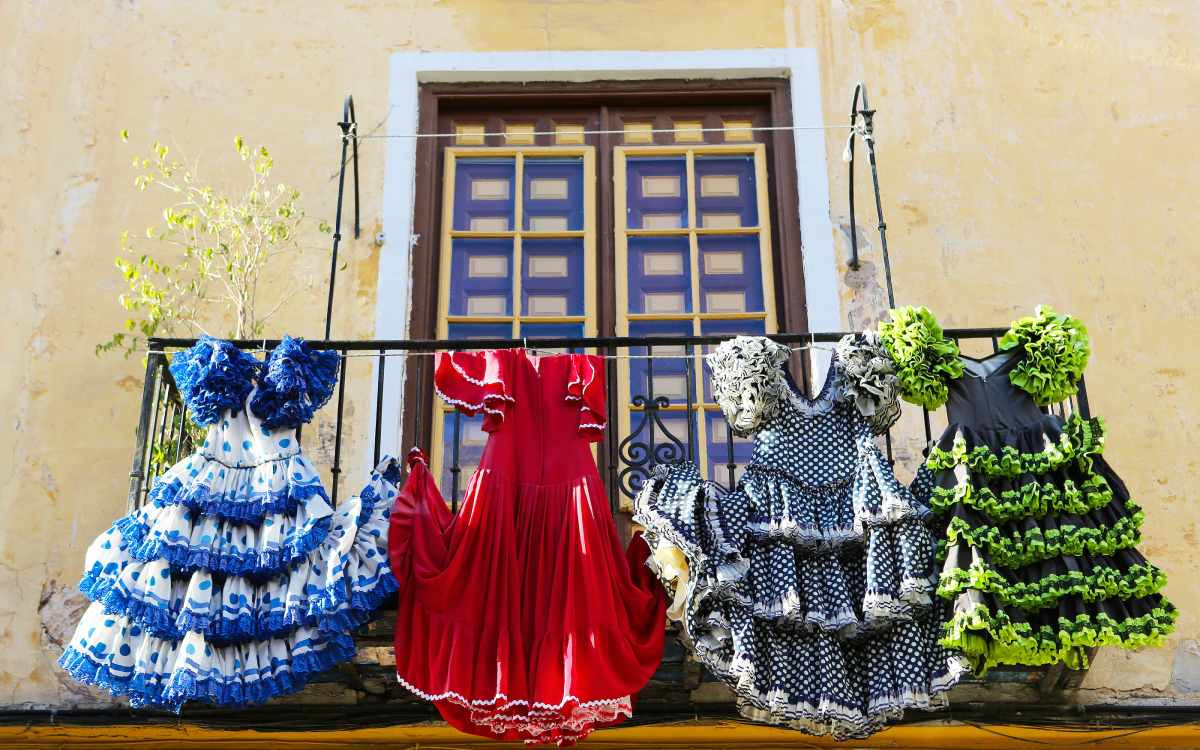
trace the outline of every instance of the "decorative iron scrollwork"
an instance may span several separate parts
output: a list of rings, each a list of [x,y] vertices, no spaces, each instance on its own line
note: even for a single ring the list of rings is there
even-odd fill
[[[618,449],[619,460],[622,467],[618,473],[618,485],[620,493],[631,499],[638,493],[653,467],[659,464],[679,462],[689,455],[688,446],[668,429],[661,416],[662,411],[671,405],[670,399],[660,396],[652,399],[639,394],[632,399],[632,406],[640,409],[640,418],[626,437],[620,443]],[[686,418],[691,419],[693,415],[685,412]]]

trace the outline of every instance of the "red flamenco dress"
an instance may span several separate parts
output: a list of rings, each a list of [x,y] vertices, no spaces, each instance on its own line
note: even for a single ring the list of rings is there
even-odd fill
[[[633,696],[653,675],[663,654],[665,595],[644,563],[649,551],[640,536],[623,552],[590,446],[600,439],[606,422],[603,361],[598,357],[576,354],[537,356],[520,349],[437,355],[434,380],[439,396],[468,415],[484,414],[483,429],[491,434],[479,466],[469,481],[459,514],[452,517],[418,449],[409,454],[409,477],[392,511],[389,545],[390,562],[400,586],[395,641],[397,677],[411,692],[435,702],[444,719],[461,731],[501,740],[572,744],[599,727],[620,723],[631,714]]]

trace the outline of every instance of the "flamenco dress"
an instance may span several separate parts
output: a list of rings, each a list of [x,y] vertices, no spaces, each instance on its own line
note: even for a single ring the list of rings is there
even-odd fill
[[[930,514],[893,475],[873,438],[898,416],[896,376],[872,333],[842,339],[820,394],[812,401],[796,391],[784,369],[791,350],[763,337],[737,337],[720,345],[706,360],[712,372],[712,392],[735,433],[754,437],[754,453],[735,489],[728,492],[702,479],[695,464],[660,465],[637,498],[635,515],[654,551],[652,562],[674,595],[686,642],[697,658],[734,691],[740,712],[748,719],[842,739],[868,736],[910,708],[935,709],[966,667],[938,644],[943,612],[935,600],[934,543],[927,525]]]
[[[414,694],[435,702],[444,719],[461,731],[496,739],[569,744],[587,736],[594,728],[616,723],[631,715],[633,695],[646,684],[662,660],[665,596],[644,562],[649,551],[639,537],[623,551],[592,453],[592,443],[600,439],[606,423],[603,361],[582,353],[538,357],[522,349],[437,355],[434,381],[438,396],[468,415],[484,414],[483,429],[490,434],[479,465],[467,484],[458,515],[451,515],[419,451],[409,453],[409,476],[392,510],[389,552],[400,588],[395,636],[396,673],[400,682]]]
[[[978,674],[997,664],[1043,665],[1061,661],[1073,669],[1087,668],[1089,650],[1106,644],[1130,648],[1158,644],[1172,629],[1177,610],[1159,593],[1167,577],[1137,551],[1144,513],[1132,499],[1125,485],[1101,455],[1106,439],[1103,421],[1073,412],[1065,418],[1047,410],[1075,394],[1090,352],[1087,330],[1079,320],[1043,307],[1034,316],[1021,319],[998,341],[998,352],[982,360],[962,356],[926,308],[898,308],[881,327],[882,338],[897,365],[905,398],[932,409],[947,405],[949,427],[931,446],[913,489],[930,500],[943,533],[938,594],[953,604],[953,615],[945,625],[942,643],[967,657]]]
[[[354,656],[351,630],[366,622],[396,587],[386,557],[388,506],[394,499],[399,472],[394,460],[384,459],[360,494],[332,508],[317,472],[301,452],[296,433],[329,398],[338,374],[338,355],[311,350],[302,340],[285,338],[264,363],[224,341],[207,338],[173,357],[170,370],[195,423],[209,428],[200,448],[156,479],[145,506],[118,520],[88,547],[81,589],[92,601],[58,663],[77,680],[126,696],[133,707],[156,706],[177,710],[190,699],[231,706],[257,702],[301,689],[313,675]]]

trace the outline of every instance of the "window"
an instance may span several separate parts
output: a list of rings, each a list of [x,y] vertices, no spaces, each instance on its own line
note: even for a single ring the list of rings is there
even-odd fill
[[[488,149],[454,147],[446,150],[445,163],[438,326],[438,338],[469,339],[596,335],[594,152],[590,147],[531,147]],[[460,486],[450,467],[460,466],[459,477],[468,478],[478,464],[486,438],[480,417],[449,416],[453,411],[439,402],[434,415],[432,463],[449,495]]]
[[[473,339],[554,336],[759,333],[806,329],[791,133],[753,128],[791,122],[787,83],[778,79],[722,82],[601,82],[593,84],[429,84],[421,87],[421,131],[454,134],[420,142],[414,227],[420,238],[414,254],[411,336]],[[622,359],[612,372],[609,434],[597,453],[602,475],[613,485],[624,460],[618,447],[647,414],[641,405],[649,394],[669,400],[659,418],[672,434],[692,441],[702,472],[717,478],[749,459],[749,442],[731,438],[708,390],[700,350],[654,351],[678,359]],[[405,435],[432,447],[431,461],[447,495],[461,494],[487,440],[479,420],[453,416],[428,393],[429,362],[410,362],[406,398],[424,409],[406,411]],[[688,396],[698,408],[689,424]]]

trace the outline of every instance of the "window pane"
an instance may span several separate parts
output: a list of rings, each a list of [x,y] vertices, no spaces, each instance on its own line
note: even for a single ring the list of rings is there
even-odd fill
[[[687,226],[686,169],[686,159],[680,155],[671,157],[631,158],[627,160],[627,226],[632,229],[675,229]]]
[[[644,358],[648,351],[646,346],[629,348],[629,353],[635,357],[629,360],[630,382],[630,399],[640,396],[647,399],[651,396],[667,398],[670,405],[685,405],[687,400],[686,357],[692,347],[678,346],[659,346],[653,348],[652,353],[657,358],[652,361]],[[635,321],[630,323],[629,335],[634,337],[674,335],[679,336],[692,335],[692,321]]]
[[[522,316],[560,316],[584,314],[584,295],[583,238],[564,238],[560,239],[524,239],[522,246],[523,269],[522,282]]]
[[[451,323],[448,327],[447,337],[451,339],[512,339],[512,328],[510,322],[503,323]]]
[[[701,228],[753,227],[758,225],[757,208],[757,196],[754,179],[754,156],[697,156],[695,160],[697,222]]]
[[[524,164],[523,229],[534,231],[575,231],[583,229],[583,163],[580,157],[566,158],[526,158]]]
[[[760,254],[758,244],[758,237],[754,235],[706,235],[698,238],[700,279],[701,311],[709,313],[763,312],[764,308]]]
[[[521,322],[519,336],[531,339],[540,338],[582,338],[584,334],[583,323],[541,323]],[[566,349],[552,349],[547,351],[569,351]],[[583,350],[576,348],[568,350],[576,352]]]
[[[513,227],[515,163],[514,158],[483,158],[479,159],[460,159],[456,162],[452,229],[462,231],[510,231]]]
[[[690,251],[687,237],[631,237],[628,242],[629,313],[665,314],[692,313],[690,273]]]
[[[507,238],[486,239],[468,238],[455,238],[452,242],[450,297],[448,310],[451,315],[463,315],[482,316],[512,314],[512,240]]]

